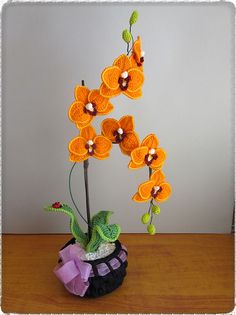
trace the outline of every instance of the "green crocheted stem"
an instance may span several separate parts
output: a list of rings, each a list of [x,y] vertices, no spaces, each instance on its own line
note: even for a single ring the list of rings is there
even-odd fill
[[[61,212],[69,216],[70,218],[70,229],[72,234],[79,243],[84,247],[86,247],[88,240],[86,234],[83,232],[78,223],[75,215],[73,210],[67,205],[66,204],[62,204],[62,207],[58,208],[55,208],[50,205],[43,208],[47,211],[60,212]]]
[[[111,215],[114,212],[108,211],[101,211],[94,216],[93,217],[91,221],[92,223],[92,236],[89,242],[86,247],[86,251],[88,252],[92,252],[96,251],[101,244],[105,242],[113,242],[117,240],[121,231],[120,226],[116,224],[108,225],[109,219]]]

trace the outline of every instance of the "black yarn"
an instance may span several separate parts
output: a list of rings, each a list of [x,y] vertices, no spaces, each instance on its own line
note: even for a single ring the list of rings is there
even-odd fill
[[[124,251],[128,255],[127,251],[122,248],[121,243],[117,240],[115,243],[115,251],[106,257],[102,258],[92,261],[84,261],[87,263],[91,264],[94,273],[94,277],[90,277],[88,280],[90,284],[84,296],[89,298],[98,297],[109,293],[113,291],[121,285],[126,275],[126,269],[128,265],[127,259],[124,263],[118,256],[120,251]],[[107,275],[103,276],[98,275],[97,267],[96,266],[101,263],[105,263],[111,271]],[[113,269],[109,262],[112,258],[116,258],[120,263],[119,269]],[[61,249],[61,250],[70,245],[75,243],[75,238],[73,238],[65,244]]]

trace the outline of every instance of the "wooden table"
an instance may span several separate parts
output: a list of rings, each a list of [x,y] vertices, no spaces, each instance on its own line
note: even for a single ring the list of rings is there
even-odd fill
[[[162,234],[151,236],[144,234],[122,234],[120,240],[127,246],[129,253],[129,263],[127,275],[122,286],[110,294],[96,299],[87,299],[74,296],[67,292],[52,271],[57,261],[57,253],[61,246],[72,237],[68,235],[3,235],[2,312],[18,313],[219,313],[230,312],[234,307],[234,236],[229,234]]]

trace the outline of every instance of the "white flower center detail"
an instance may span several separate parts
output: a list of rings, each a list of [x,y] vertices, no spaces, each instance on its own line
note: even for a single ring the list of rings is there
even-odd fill
[[[156,151],[153,147],[152,149],[149,150],[149,154],[152,155],[154,155]]]
[[[141,51],[141,57],[144,57],[145,55],[145,51]]]
[[[125,80],[122,84],[123,87],[126,87],[127,86],[127,82]]]
[[[121,73],[121,78],[126,79],[128,76],[128,72],[127,71],[123,71],[125,72]]]
[[[86,104],[85,108],[90,111],[93,112],[94,110],[93,104],[91,103],[87,103],[89,104]]]
[[[92,146],[91,148],[90,146],[88,150],[89,152],[90,154],[93,150]]]
[[[123,129],[122,128],[118,128],[117,132],[121,135],[123,134]]]
[[[155,186],[153,187],[154,191],[154,195],[155,194],[160,190],[160,186]]]
[[[88,140],[87,143],[90,147],[91,146],[95,143],[91,140]]]

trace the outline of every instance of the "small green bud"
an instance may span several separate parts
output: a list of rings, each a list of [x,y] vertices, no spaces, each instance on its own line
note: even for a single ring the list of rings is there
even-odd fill
[[[122,32],[122,37],[125,42],[128,43],[131,41],[132,37],[130,32],[126,29]]]
[[[153,224],[149,224],[147,227],[147,230],[150,235],[154,235],[156,233],[156,229],[154,225]]]
[[[132,25],[136,23],[138,19],[138,11],[134,10],[136,11],[132,11],[134,12],[132,13],[129,21],[130,25]]]
[[[160,207],[156,205],[153,205],[152,208],[152,213],[157,215],[158,214],[160,213]]]
[[[143,224],[147,224],[149,222],[150,218],[150,214],[149,213],[145,213],[145,215],[144,213],[141,219],[141,220]]]

